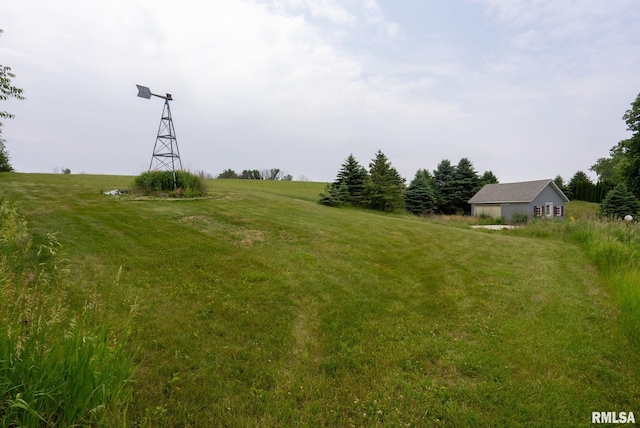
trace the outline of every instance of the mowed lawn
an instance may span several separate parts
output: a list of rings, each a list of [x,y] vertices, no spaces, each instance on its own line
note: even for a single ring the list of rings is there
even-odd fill
[[[75,175],[0,174],[0,195],[15,203],[28,220],[34,236],[57,231],[74,280],[83,287],[96,287],[110,309],[104,325],[118,325],[133,304],[138,306],[128,344],[136,359],[135,390],[128,414],[130,426],[284,426],[334,427],[363,426],[590,426],[593,411],[633,412],[640,421],[640,354],[619,331],[615,296],[579,247],[552,239],[529,238],[460,228],[413,217],[325,207],[315,203],[323,183],[209,180],[209,198],[194,200],[136,199],[133,195],[107,196],[102,191],[127,188],[134,177]]]

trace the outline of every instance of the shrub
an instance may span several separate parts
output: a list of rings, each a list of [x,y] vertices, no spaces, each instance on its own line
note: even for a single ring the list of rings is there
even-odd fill
[[[512,215],[511,222],[512,224],[519,225],[527,224],[529,221],[529,217],[527,214],[523,213],[515,213]]]
[[[484,213],[481,213],[478,217],[478,224],[481,225],[502,225],[506,224],[504,217],[498,217],[496,218]]]
[[[207,192],[206,184],[203,178],[197,175],[184,171],[175,171],[176,185],[174,189],[174,177],[172,171],[147,171],[136,177],[134,183],[135,190],[147,195],[154,194],[166,194],[178,197],[184,196],[189,197],[205,196]]]

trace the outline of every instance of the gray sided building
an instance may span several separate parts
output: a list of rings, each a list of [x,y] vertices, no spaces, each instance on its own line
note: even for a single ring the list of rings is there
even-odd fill
[[[514,183],[496,184],[487,184],[474,195],[468,202],[471,206],[471,215],[485,215],[497,218],[503,217],[506,221],[510,221],[515,214],[524,214],[529,217],[552,218],[565,218],[565,204],[570,201],[557,186],[552,179]]]

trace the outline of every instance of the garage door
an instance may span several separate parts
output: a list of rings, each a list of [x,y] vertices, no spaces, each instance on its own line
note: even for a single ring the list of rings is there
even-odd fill
[[[480,206],[476,206],[475,213],[475,214],[479,216],[482,215],[489,216],[493,218],[500,218],[501,216],[501,209],[500,205],[484,205]]]

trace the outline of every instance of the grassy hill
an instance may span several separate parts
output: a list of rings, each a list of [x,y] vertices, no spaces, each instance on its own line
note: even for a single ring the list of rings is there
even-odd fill
[[[620,327],[616,295],[579,244],[527,234],[481,232],[413,217],[325,207],[315,202],[324,185],[318,183],[209,180],[209,198],[194,200],[136,199],[133,195],[109,196],[102,192],[131,185],[133,177],[73,175],[0,174],[1,196],[13,202],[25,217],[36,242],[44,241],[47,232],[56,232],[69,264],[70,280],[81,290],[91,290],[102,304],[99,324],[117,330],[137,307],[125,346],[137,365],[127,419],[133,426],[589,426],[592,411],[640,412],[640,356]],[[69,296],[70,310],[82,311],[83,302]]]

